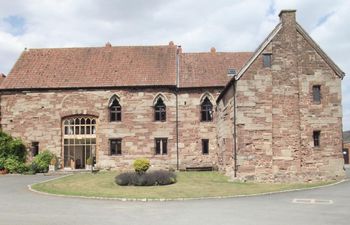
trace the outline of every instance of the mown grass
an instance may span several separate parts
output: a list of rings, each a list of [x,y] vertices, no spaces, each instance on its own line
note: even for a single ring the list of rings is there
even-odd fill
[[[53,194],[60,194],[73,196],[104,197],[114,198],[161,199],[193,198],[206,197],[229,196],[245,195],[262,193],[286,190],[298,188],[306,188],[324,185],[332,182],[304,183],[282,184],[267,184],[247,182],[246,183],[236,182],[230,182],[227,177],[217,172],[181,172],[177,173],[177,183],[172,185],[164,186],[139,187],[129,186],[120,186],[114,183],[114,179],[118,172],[101,172],[97,174],[91,174],[87,173],[81,174],[77,174],[46,182],[33,185],[32,188],[36,190]]]

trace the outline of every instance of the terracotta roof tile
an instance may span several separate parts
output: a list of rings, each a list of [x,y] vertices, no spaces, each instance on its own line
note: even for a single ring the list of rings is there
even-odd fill
[[[252,55],[254,53],[248,52],[215,52],[214,49],[209,53],[182,53],[180,60],[180,87],[198,87],[221,86],[225,86],[230,79],[227,75],[228,69],[232,68],[236,69],[237,73],[241,68],[248,60]]]
[[[73,88],[96,87],[151,86],[176,86],[176,57],[177,45],[155,46],[112,47],[110,44],[105,47],[87,48],[73,48],[33,49],[24,51],[5,80],[0,85],[0,89],[21,89],[44,88]],[[243,52],[239,53],[217,53],[213,49],[211,53],[180,53],[180,70],[179,87],[195,87],[224,86],[229,80],[227,73],[228,68],[234,68],[238,71],[250,57],[252,53]]]
[[[107,46],[98,48],[72,48],[50,49],[33,49],[24,51],[6,79],[1,85],[0,89],[52,88],[81,87],[125,86],[169,85],[173,85],[176,81],[176,46],[157,46],[113,47]]]

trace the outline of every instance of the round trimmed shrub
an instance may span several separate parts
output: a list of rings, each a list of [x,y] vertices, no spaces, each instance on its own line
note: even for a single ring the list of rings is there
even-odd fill
[[[149,174],[155,182],[155,185],[167,185],[172,184],[176,182],[176,176],[174,172],[162,170],[157,170],[159,171],[153,171],[153,172]]]
[[[122,173],[115,177],[115,181],[118,185],[123,186],[133,185],[133,182],[135,178],[133,178],[137,175],[136,174],[135,172],[124,172],[126,173]]]
[[[150,166],[150,162],[149,160],[144,158],[139,158],[141,159],[136,159],[133,164],[135,172],[139,174],[145,173],[148,170]]]

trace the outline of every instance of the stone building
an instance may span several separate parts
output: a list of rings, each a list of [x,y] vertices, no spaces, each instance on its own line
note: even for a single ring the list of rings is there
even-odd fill
[[[344,175],[341,151],[342,147],[342,126],[341,81],[344,74],[310,37],[296,21],[294,9],[280,12],[280,22],[239,72],[226,86],[217,99],[218,109],[217,121],[219,153],[219,165],[226,167],[231,167],[232,174],[241,178],[262,181],[285,181],[325,179],[340,177]]]
[[[86,48],[30,49],[23,52],[8,76],[1,83],[1,130],[23,139],[33,155],[47,149],[58,155],[63,169],[84,169],[88,158],[96,157],[96,166],[103,168],[129,168],[135,158],[144,157],[149,158],[155,167],[185,169],[215,167],[235,177],[260,181],[290,181],[328,179],[343,176],[341,151],[342,139],[341,80],[344,74],[295,21],[295,11],[281,11],[281,21],[255,52],[218,52],[213,48],[207,53],[186,53],[172,42],[163,46],[135,46],[115,47],[108,43],[104,47]]]

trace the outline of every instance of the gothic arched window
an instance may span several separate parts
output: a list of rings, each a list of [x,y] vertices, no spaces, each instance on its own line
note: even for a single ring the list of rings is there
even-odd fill
[[[213,106],[209,99],[207,98],[209,97],[205,97],[205,98],[202,103],[201,106],[201,121],[212,121],[213,119]]]
[[[163,101],[163,99],[159,97],[156,102],[154,107],[155,113],[155,121],[166,121],[166,106]]]
[[[111,103],[109,107],[110,115],[110,120],[111,122],[116,121],[121,121],[122,114],[121,111],[121,106],[117,98],[114,98],[111,102]]]

